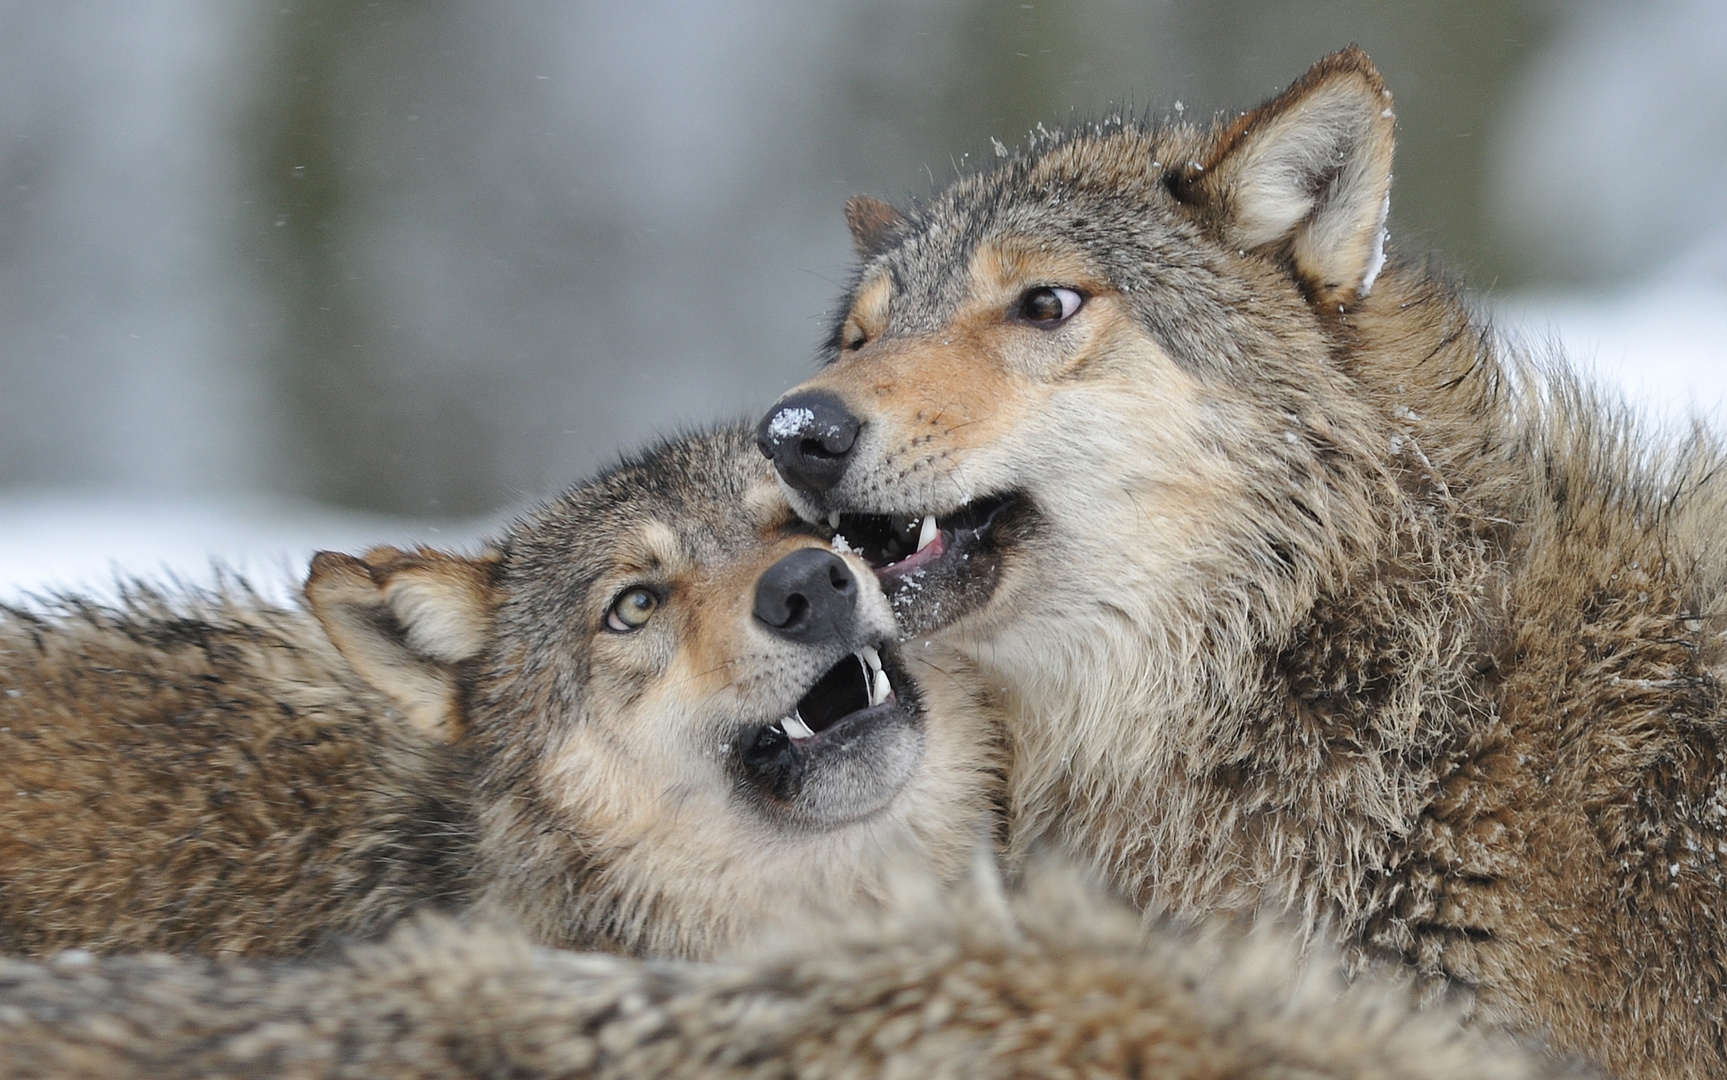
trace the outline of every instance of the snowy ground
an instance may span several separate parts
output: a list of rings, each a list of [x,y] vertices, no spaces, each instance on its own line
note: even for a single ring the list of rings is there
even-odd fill
[[[265,498],[154,498],[138,493],[0,492],[0,603],[56,588],[111,593],[117,574],[208,583],[217,562],[238,570],[269,595],[286,600],[296,587],[311,553],[321,548],[357,551],[376,543],[464,546],[487,531],[492,522],[432,523],[350,513]],[[1557,338],[1574,362],[1623,387],[1628,397],[1657,417],[1676,419],[1698,412],[1721,420],[1727,395],[1727,292],[1707,285],[1692,287],[1652,286],[1612,297],[1527,296],[1503,299],[1494,305],[1502,327],[1539,342]]]
[[[1698,285],[1654,284],[1613,297],[1560,295],[1513,297],[1494,305],[1501,325],[1537,344],[1555,336],[1574,366],[1594,372],[1602,381],[1620,385],[1629,399],[1653,413],[1670,418],[1687,418],[1694,413],[1711,417],[1723,425],[1722,405],[1727,399],[1727,290],[1707,282]]]
[[[264,595],[285,603],[295,594],[312,552],[323,549],[357,552],[382,542],[404,547],[416,543],[445,547],[468,547],[488,523],[438,524],[347,512],[263,497],[191,499],[124,493],[25,491],[0,493],[0,602],[16,602],[34,594],[69,590],[110,596],[121,577],[209,585],[219,565],[239,572]]]

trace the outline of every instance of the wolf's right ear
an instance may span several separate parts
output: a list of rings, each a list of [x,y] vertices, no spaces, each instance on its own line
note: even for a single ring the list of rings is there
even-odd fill
[[[868,257],[880,251],[893,233],[906,223],[904,216],[889,203],[862,195],[849,198],[845,207],[845,218],[856,248],[861,256]]]
[[[1384,223],[1389,200],[1395,120],[1390,95],[1374,65],[1360,48],[1351,46],[1318,62],[1282,94],[1224,128],[1210,153],[1170,181],[1176,196],[1201,208],[1229,245],[1247,250],[1284,247],[1314,303],[1330,311],[1368,294],[1383,260]]]
[[[494,552],[471,558],[425,549],[409,553],[381,546],[358,558],[335,552],[316,553],[303,591],[309,607],[330,639],[357,674],[386,696],[417,729],[442,740],[454,739],[463,729],[454,667],[479,655],[489,638],[497,599],[496,572],[500,559]]]

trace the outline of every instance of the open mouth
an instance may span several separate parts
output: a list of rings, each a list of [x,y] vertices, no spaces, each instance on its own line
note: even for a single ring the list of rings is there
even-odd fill
[[[747,777],[783,803],[797,800],[812,769],[825,757],[855,752],[881,726],[904,710],[877,648],[867,646],[847,655],[817,679],[786,715],[745,735],[741,741],[741,762]]]
[[[877,649],[866,646],[841,661],[825,673],[799,701],[792,712],[764,730],[778,733],[795,744],[805,742],[833,729],[840,724],[893,701],[895,697],[888,674],[884,671]]]
[[[829,516],[835,551],[857,553],[875,572],[900,621],[902,633],[912,635],[936,629],[982,606],[993,592],[999,576],[1002,553],[1028,525],[1032,515],[1028,500],[1014,492],[976,499],[945,515],[892,515],[836,513]]]

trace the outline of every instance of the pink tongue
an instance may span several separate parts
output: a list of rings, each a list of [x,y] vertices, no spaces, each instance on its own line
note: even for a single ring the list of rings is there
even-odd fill
[[[882,573],[902,575],[940,557],[945,551],[945,536],[939,531],[926,547],[899,561],[880,568]]]

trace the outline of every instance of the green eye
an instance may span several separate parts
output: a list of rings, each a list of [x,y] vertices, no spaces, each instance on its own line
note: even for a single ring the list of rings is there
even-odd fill
[[[606,627],[614,632],[627,633],[638,629],[647,623],[661,602],[659,598],[651,589],[636,587],[625,591],[614,601],[606,617]]]

